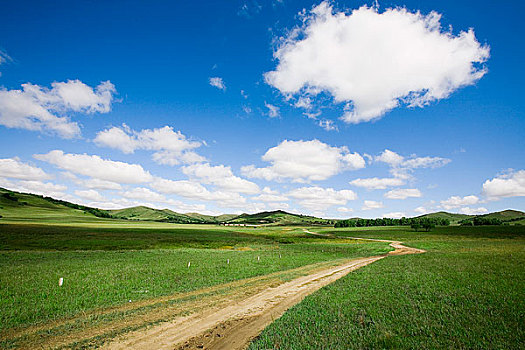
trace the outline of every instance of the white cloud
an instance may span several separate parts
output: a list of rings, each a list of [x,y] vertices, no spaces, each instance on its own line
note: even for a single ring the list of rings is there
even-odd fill
[[[418,198],[422,196],[421,192],[417,189],[393,189],[395,190],[391,190],[384,194],[385,199],[386,198],[393,199],[405,199],[411,197]]]
[[[457,208],[461,206],[471,205],[475,204],[479,202],[479,198],[478,197],[473,195],[469,195],[469,196],[462,197],[458,196],[452,196],[447,199],[440,202],[442,207],[447,210],[449,210]]]
[[[363,208],[362,206],[361,210],[366,210],[379,209],[384,207],[384,206],[382,202],[369,200],[365,200],[364,203]]]
[[[167,201],[166,197],[162,195],[147,188],[141,187],[137,187],[130,190],[126,191],[120,193],[121,196],[128,199],[134,199],[146,201],[161,202],[165,202]]]
[[[485,181],[483,185],[483,194],[490,199],[498,199],[506,197],[510,197],[525,196],[525,170],[518,170],[520,171],[510,172],[510,173],[498,176],[490,180]]]
[[[284,202],[288,200],[288,197],[282,195],[268,194],[261,194],[261,195],[254,197],[253,196],[253,200],[264,202]]]
[[[210,78],[209,79],[209,84],[212,86],[224,91],[226,90],[226,86],[222,78],[218,77],[212,77]]]
[[[386,213],[381,216],[384,218],[388,218],[399,219],[406,216],[404,212],[389,212],[391,213]]]
[[[334,123],[332,120],[320,120],[318,124],[321,127],[325,130],[328,131],[338,131],[338,127]]]
[[[421,206],[416,208],[415,207],[414,212],[415,212],[421,215],[427,214],[429,211],[425,208]]]
[[[165,194],[172,194],[184,197],[190,199],[205,201],[217,201],[221,202],[221,205],[232,207],[236,207],[243,206],[246,202],[246,198],[236,193],[221,191],[210,191],[199,183],[193,181],[181,180],[177,181],[159,178],[157,178],[149,185],[154,189]]]
[[[260,192],[259,186],[250,181],[241,178],[234,175],[231,168],[223,165],[213,166],[207,163],[202,163],[182,167],[181,169],[184,174],[193,179],[197,179],[206,184],[213,184],[223,190],[233,192],[251,194],[256,194]]]
[[[268,109],[268,116],[271,118],[275,118],[280,116],[279,107],[273,105],[265,102],[265,105]]]
[[[331,206],[336,205],[346,205],[348,201],[357,199],[357,195],[351,190],[335,190],[332,188],[324,188],[315,186],[313,187],[304,187],[291,190],[287,195],[292,198],[297,199],[301,206],[314,211],[320,211],[325,210]]]
[[[188,140],[186,136],[179,131],[174,131],[172,127],[166,126],[155,129],[144,129],[140,131],[135,131],[124,125],[121,127],[114,127],[98,132],[94,142],[99,146],[104,146],[121,150],[124,153],[128,154],[140,149],[156,151],[152,157],[154,161],[160,164],[175,165],[181,162],[186,163],[202,162],[206,159],[191,150],[202,146],[201,142]]]
[[[89,178],[91,179],[85,179],[77,177],[76,175],[70,172],[63,172],[62,175],[66,178],[72,181],[76,184],[82,187],[85,187],[89,189],[102,190],[119,190],[123,187],[119,184],[114,182],[97,179]]]
[[[285,202],[289,200],[289,198],[279,193],[279,192],[268,187],[264,187],[261,192],[262,192],[260,195],[252,198],[254,200],[264,202]]]
[[[404,8],[388,9],[381,13],[375,8],[362,7],[349,14],[342,12],[333,13],[330,3],[326,1],[315,7],[303,22],[303,26],[291,32],[274,54],[279,63],[275,70],[265,74],[266,82],[287,95],[294,94],[313,95],[321,91],[329,92],[337,103],[346,102],[346,110],[342,119],[349,123],[358,123],[377,119],[390,110],[404,103],[410,107],[421,107],[433,101],[446,98],[454,91],[464,86],[473,84],[487,72],[486,68],[480,67],[489,57],[489,47],[480,45],[471,29],[456,36],[450,31],[442,31],[440,24],[441,15],[435,12],[424,15],[419,12],[413,13]]]
[[[46,154],[35,154],[33,158],[50,163],[64,170],[77,174],[91,177],[96,179],[118,183],[127,183],[127,184],[148,182],[154,179],[149,172],[144,170],[141,165],[103,159],[97,155],[77,154],[67,154],[60,150],[54,150]]]
[[[0,159],[0,176],[4,177],[25,180],[43,180],[48,179],[51,177],[42,170],[42,169],[28,164],[21,161],[18,157],[13,157],[15,158]]]
[[[391,187],[400,186],[405,184],[405,181],[403,179],[395,178],[380,178],[375,177],[371,178],[358,178],[349,182],[349,184],[359,187],[370,189],[385,189]]]
[[[450,159],[438,157],[418,157],[413,155],[408,158],[403,157],[395,152],[385,149],[380,155],[373,158],[376,162],[382,162],[387,164],[391,167],[390,172],[397,179],[407,180],[411,178],[411,174],[415,168],[436,168],[441,167],[449,163]]]
[[[91,200],[89,201],[101,202],[106,201],[106,198],[99,193],[98,191],[91,189],[87,190],[78,190],[74,191],[74,194],[84,199]]]
[[[378,156],[374,157],[375,161],[383,162],[388,164],[392,166],[396,166],[402,163],[404,159],[404,157],[400,155],[395,152],[386,149]]]
[[[31,83],[22,84],[22,90],[9,90],[0,88],[0,124],[10,128],[19,128],[40,131],[52,131],[65,138],[72,138],[80,135],[80,127],[76,122],[72,122],[68,117],[62,115],[68,112],[93,113],[106,113],[110,111],[114,93],[116,92],[114,85],[108,81],[103,82],[94,89],[78,80],[70,80],[66,82],[53,82],[51,90]]]
[[[312,107],[312,101],[310,97],[301,96],[294,104],[294,106],[297,108],[302,108],[308,110]]]
[[[337,210],[338,212],[345,213],[352,213],[353,211],[353,209],[352,208],[342,207],[338,207]]]
[[[269,181],[274,180],[282,180],[286,178],[290,178],[296,182],[315,181],[324,180],[345,170],[354,170],[366,167],[363,157],[357,153],[350,153],[346,147],[333,147],[317,140],[307,141],[291,141],[285,140],[275,147],[269,149],[261,159],[272,164],[271,166],[263,168],[257,168],[253,165],[241,167],[241,171],[243,175],[251,178],[261,178]]]
[[[487,213],[488,211],[486,208],[482,207],[476,208],[464,207],[462,208],[461,208],[459,212],[462,214],[473,215],[478,215]]]

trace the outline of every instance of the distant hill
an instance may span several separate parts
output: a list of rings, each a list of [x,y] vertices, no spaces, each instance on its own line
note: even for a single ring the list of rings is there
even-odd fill
[[[479,215],[482,217],[499,219],[503,221],[515,220],[518,219],[518,220],[525,219],[525,213],[520,211],[514,210],[512,210],[508,209],[510,210],[506,210],[483,215]]]
[[[525,224],[525,213],[515,210],[511,210],[507,210],[481,215],[474,216],[463,220],[458,223],[463,225],[467,225],[492,224],[517,224],[521,225]]]
[[[166,209],[155,209],[143,206],[138,206],[129,208],[114,210],[108,210],[112,217],[120,219],[132,220],[149,221],[158,221],[178,223],[202,223],[206,221],[199,219],[195,218]]]
[[[463,214],[450,213],[442,211],[438,212],[421,215],[416,218],[438,218],[447,219],[449,220],[451,224],[456,224],[460,221],[470,218],[474,216]]]
[[[67,222],[73,223],[74,222],[99,221],[110,217],[107,211],[75,204],[72,203],[38,195],[21,193],[0,188],[0,217],[11,220],[32,222],[36,221],[45,222],[54,222],[58,223]]]
[[[144,206],[140,206],[115,210],[104,210],[85,206],[65,201],[33,194],[21,193],[0,188],[0,218],[31,222],[45,222],[68,223],[117,219],[128,220],[169,222],[174,223],[203,223],[213,224],[224,223],[258,225],[332,225],[338,221],[291,213],[280,210],[262,212],[254,214],[226,214],[214,216],[197,213],[189,213],[181,214],[168,209],[155,209]],[[451,224],[462,224],[478,218],[497,219],[504,223],[515,224],[525,224],[525,213],[511,209],[477,216],[451,213],[442,211],[418,216],[418,218],[438,218],[448,219]]]
[[[438,217],[448,219],[450,220],[451,224],[464,224],[472,221],[476,218],[498,219],[505,223],[521,223],[525,218],[525,213],[520,211],[514,210],[507,210],[481,215],[473,215],[459,214],[444,212],[443,211],[439,212],[422,215],[417,218],[430,217],[428,218]]]
[[[239,216],[238,214],[224,214],[216,216],[207,215],[198,213],[185,213],[185,215],[193,218],[201,220],[205,222],[215,223],[219,223],[229,221]]]
[[[274,211],[269,211],[253,214],[242,214],[228,221],[230,223],[236,223],[256,225],[300,225],[329,224],[333,224],[335,220],[329,220],[315,217],[289,213],[281,210]]]

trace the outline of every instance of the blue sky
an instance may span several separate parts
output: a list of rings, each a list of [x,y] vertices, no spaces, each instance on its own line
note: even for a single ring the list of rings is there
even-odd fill
[[[183,212],[196,211],[205,213],[244,212],[279,209],[330,217],[413,216],[436,210],[469,213],[481,213],[511,208],[525,210],[525,119],[522,81],[525,77],[521,62],[525,49],[515,40],[525,34],[520,15],[525,8],[521,2],[467,1],[380,1],[269,1],[189,2],[153,1],[3,2],[0,20],[0,187],[49,195],[84,204],[112,208],[144,204]]]

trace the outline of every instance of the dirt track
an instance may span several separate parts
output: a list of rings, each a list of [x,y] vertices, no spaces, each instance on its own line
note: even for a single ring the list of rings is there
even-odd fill
[[[288,309],[299,302],[308,295],[359,268],[391,255],[415,254],[424,252],[424,250],[407,247],[397,241],[368,239],[345,237],[351,239],[355,239],[388,242],[395,250],[385,255],[356,259],[339,266],[324,269],[263,290],[246,298],[199,311],[185,317],[181,317],[152,328],[131,333],[124,337],[106,345],[104,349],[244,349],[254,337],[258,335],[265,327],[279,317]],[[321,235],[317,233],[304,230],[308,234]]]

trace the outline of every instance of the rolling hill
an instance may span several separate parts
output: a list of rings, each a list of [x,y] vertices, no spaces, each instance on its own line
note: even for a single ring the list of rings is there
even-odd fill
[[[113,218],[143,221],[157,221],[179,223],[202,223],[207,221],[197,218],[195,218],[166,209],[155,209],[144,206],[138,206],[129,208],[114,210],[107,210]]]
[[[472,218],[475,216],[463,214],[452,213],[441,211],[439,212],[431,213],[422,215],[417,217],[418,218],[438,218],[447,219],[449,220],[451,224],[456,224],[463,220],[470,218]]]
[[[11,220],[33,222],[37,221],[46,222],[64,222],[69,223],[90,221],[111,220],[119,219],[123,220],[152,221],[178,223],[209,224],[229,223],[251,225],[331,225],[338,221],[291,213],[280,210],[262,212],[254,214],[225,214],[214,216],[197,213],[189,213],[181,214],[168,209],[155,209],[144,206],[140,206],[115,210],[104,210],[80,205],[65,201],[33,194],[16,192],[0,188],[0,218]],[[477,216],[452,213],[442,211],[418,216],[418,218],[441,218],[448,219],[451,224],[458,224],[478,218],[498,219],[504,223],[515,224],[525,224],[525,213],[511,209]]]
[[[75,204],[68,202],[32,194],[21,193],[0,188],[0,217],[10,220],[34,222],[34,221],[63,223],[64,222],[79,222],[103,220],[111,217],[106,211],[98,209]]]
[[[289,213],[281,210],[277,210],[275,211],[269,211],[253,214],[242,214],[228,221],[228,223],[234,223],[256,225],[298,225],[333,224],[335,220],[329,220],[315,217]]]

